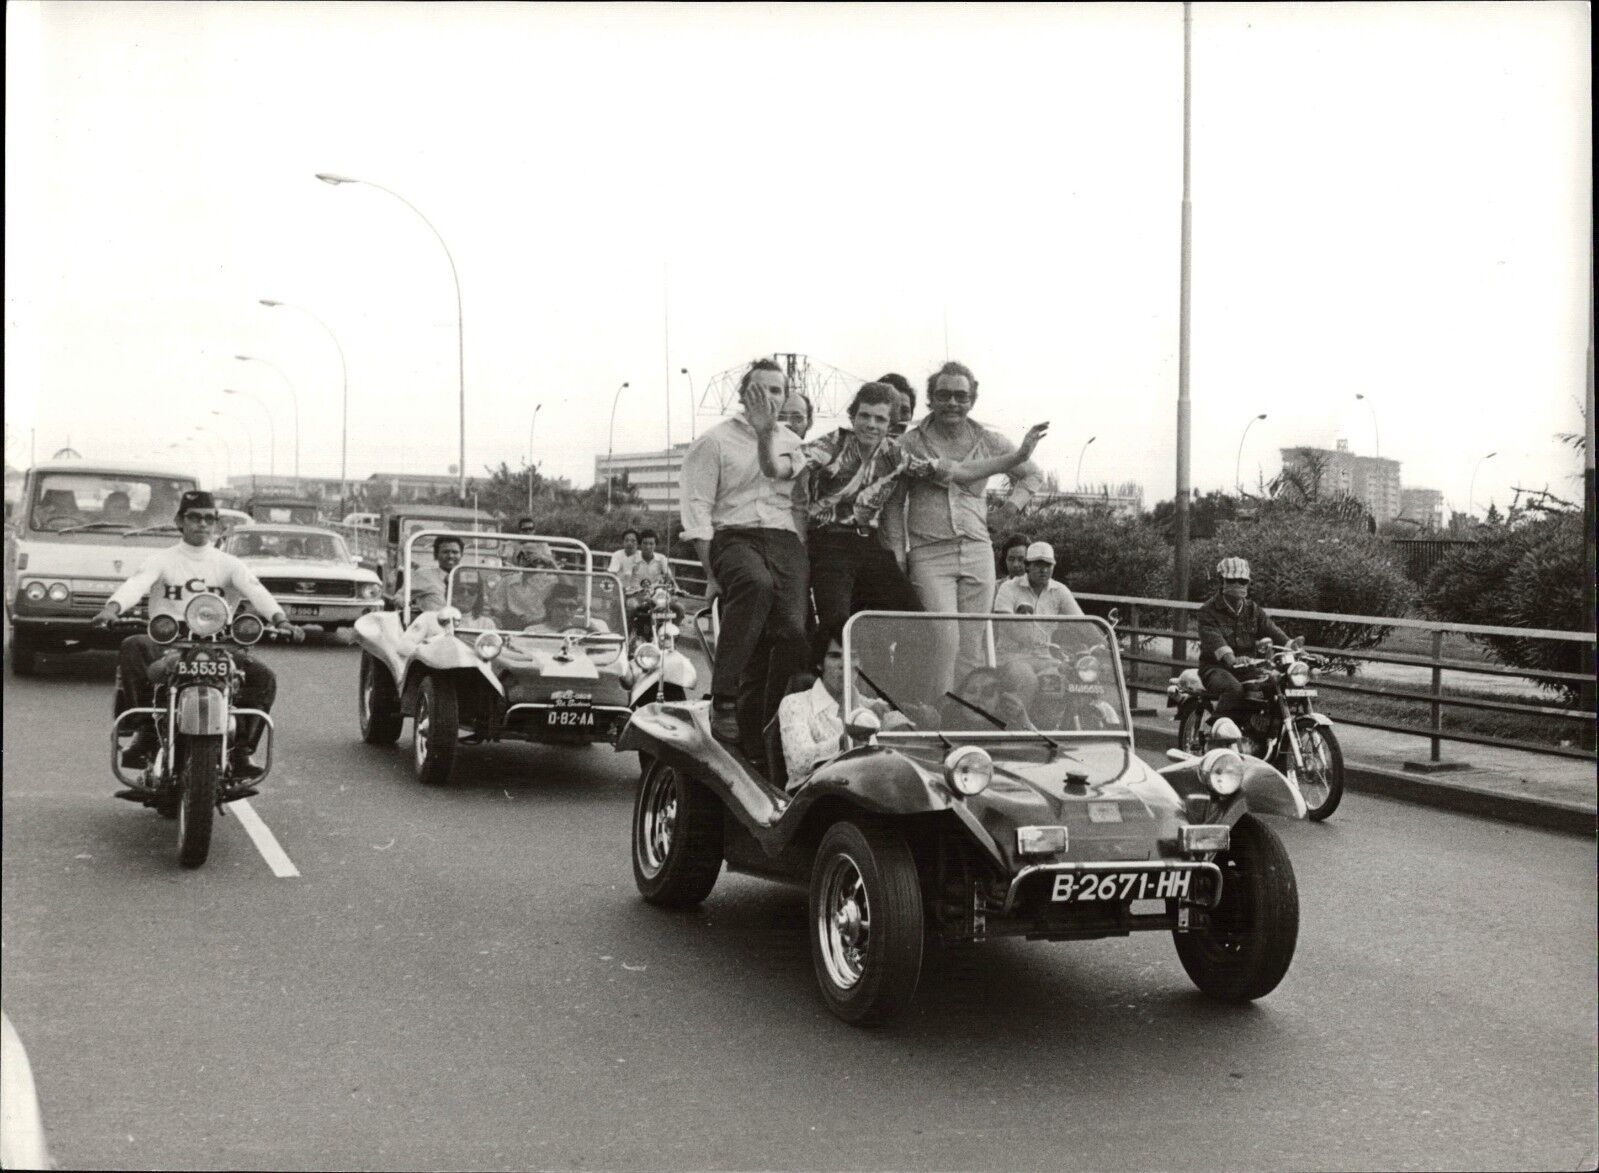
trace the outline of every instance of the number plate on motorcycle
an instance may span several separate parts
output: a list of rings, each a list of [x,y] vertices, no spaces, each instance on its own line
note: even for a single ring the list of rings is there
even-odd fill
[[[229,663],[224,660],[210,660],[206,661],[179,661],[177,665],[177,674],[181,676],[198,677],[226,677],[229,673]]]
[[[1051,902],[1119,902],[1186,898],[1190,895],[1193,871],[1172,871],[1107,872],[1099,873],[1070,872],[1054,875],[1050,891]]]
[[[1285,697],[1314,697],[1318,695],[1316,690],[1312,689],[1303,689],[1290,688],[1282,690]]]
[[[1102,695],[1105,690],[1103,685],[1097,684],[1071,684],[1067,686],[1067,691],[1072,694]]]

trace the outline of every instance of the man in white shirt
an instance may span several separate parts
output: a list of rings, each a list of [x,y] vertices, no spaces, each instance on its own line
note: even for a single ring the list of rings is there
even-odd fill
[[[244,562],[212,545],[219,515],[211,493],[193,490],[183,493],[176,515],[183,541],[152,555],[138,571],[117,589],[91,623],[102,628],[148,595],[150,617],[166,614],[181,620],[189,600],[202,593],[219,594],[234,608],[241,597],[280,631],[293,632],[281,607]],[[118,677],[125,707],[149,707],[154,693],[149,671],[167,650],[145,632],[127,637],[120,646]],[[275,698],[276,678],[268,666],[237,650],[234,655],[243,677],[238,699],[239,707],[270,711]],[[255,718],[243,718],[230,754],[234,778],[243,781],[262,772],[249,761],[261,731]],[[138,769],[147,765],[159,742],[152,725],[138,721],[134,740],[123,756],[123,766]]]
[[[816,766],[849,748],[841,710],[845,671],[840,624],[834,623],[817,629],[811,637],[810,646],[812,666],[818,677],[810,689],[784,696],[779,705],[777,715],[788,788],[795,789],[805,781]],[[891,711],[885,701],[863,699],[862,703],[878,715],[886,731],[910,727],[910,719]]]
[[[623,532],[623,547],[612,554],[608,568],[608,572],[617,576],[627,583],[632,564],[639,560],[640,536],[637,530],[630,528]]]
[[[1025,549],[1025,576],[1005,580],[997,590],[993,608],[996,613],[1047,616],[1080,616],[1085,614],[1066,585],[1052,578],[1056,555],[1048,542],[1035,541]],[[996,625],[998,643],[1024,655],[1048,658],[1054,623]]]

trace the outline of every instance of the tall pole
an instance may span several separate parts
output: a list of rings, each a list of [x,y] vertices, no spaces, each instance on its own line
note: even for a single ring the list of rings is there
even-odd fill
[[[1076,479],[1076,488],[1080,491],[1082,487],[1082,480],[1081,476],[1083,461],[1086,454],[1087,447],[1094,442],[1097,436],[1090,436],[1082,447],[1077,468]]]
[[[535,406],[530,421],[527,463],[528,467],[527,483],[528,487],[528,509],[530,514],[533,507],[534,477],[533,454],[533,437],[537,416],[542,406],[541,402]]]
[[[1380,458],[1380,433],[1378,427],[1377,413],[1371,400],[1362,393],[1356,393],[1355,398],[1366,403],[1371,414],[1374,436],[1374,455]]]
[[[278,375],[290,393],[294,422],[294,476],[297,493],[300,487],[299,440],[300,434],[298,400],[297,392],[293,382],[282,369],[270,361],[254,356],[241,354],[235,356],[236,361],[247,362],[258,362],[269,367]]]
[[[208,444],[213,440],[221,447],[223,454],[223,484],[227,485],[231,479],[231,467],[232,463],[231,448],[225,437],[218,432],[205,426],[196,424],[193,432],[206,436]]]
[[[669,468],[671,446],[670,375],[669,316],[669,264],[663,261],[663,358],[664,392],[666,419],[666,460]]]
[[[1240,499],[1243,494],[1241,483],[1241,457],[1247,435],[1254,422],[1268,418],[1266,413],[1261,413],[1249,419],[1242,434],[1235,463],[1235,488]]]
[[[1482,463],[1496,455],[1496,451],[1492,451],[1479,458],[1474,466],[1468,491],[1468,516],[1474,517],[1474,490],[1477,473]]]
[[[464,322],[460,282],[454,259],[443,237],[429,219],[409,201],[395,192],[374,182],[327,173],[317,173],[316,178],[331,185],[358,183],[373,187],[390,195],[412,210],[427,226],[438,241],[446,256],[454,284],[457,310],[459,407],[458,494],[462,504],[466,503],[466,467],[464,455],[465,428],[464,367]]]
[[[616,410],[621,392],[629,387],[629,382],[623,382],[617,390],[613,398],[613,404],[608,431],[607,463],[606,472],[607,487],[606,502],[607,513],[611,509],[614,478],[614,472],[611,466],[612,457],[614,452],[614,423]]]
[[[275,426],[270,409],[262,399],[248,393],[225,387],[222,392],[227,395],[239,395],[250,400],[262,409],[269,426],[269,475],[275,477]]]
[[[695,396],[692,379],[689,369],[685,367],[680,369],[680,373],[687,378],[690,392],[690,400],[691,440],[697,439],[697,402]]]
[[[1595,425],[1593,257],[1593,245],[1590,208],[1590,252],[1588,333],[1586,357],[1585,434],[1584,449],[1584,535],[1585,553],[1583,570],[1584,612],[1589,630],[1594,631],[1595,613],[1595,557],[1596,494],[1595,473]],[[1595,644],[1588,643],[1584,645],[1586,680],[1580,685],[1579,698],[1583,707],[1589,711],[1594,709],[1596,692],[1595,677]],[[1594,726],[1589,725],[1585,734],[1588,746],[1593,746]]]
[[[241,421],[220,411],[214,410],[210,414],[220,419],[225,419],[239,425],[246,436],[249,461],[249,472],[252,495],[257,491],[255,466],[254,461],[253,434],[248,426]]]
[[[270,299],[258,299],[259,304],[269,308],[287,307],[295,309],[309,317],[326,332],[334,344],[341,366],[341,430],[340,495],[342,503],[348,492],[347,473],[348,390],[347,367],[344,353],[336,335],[318,316],[303,307]],[[295,410],[296,432],[296,478],[299,478],[299,413],[296,399]]]
[[[1191,261],[1191,4],[1185,2],[1183,8],[1184,27],[1183,48],[1182,198],[1181,215],[1177,440],[1175,508],[1174,599],[1187,601],[1189,588],[1189,517],[1191,419],[1189,350]],[[1173,645],[1174,659],[1186,659],[1186,641],[1176,640]]]

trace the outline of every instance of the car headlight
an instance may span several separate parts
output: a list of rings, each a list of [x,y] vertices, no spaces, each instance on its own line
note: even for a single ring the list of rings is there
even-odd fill
[[[361,597],[366,600],[373,600],[381,597],[382,593],[382,589],[381,584],[374,582],[363,584],[361,588]]]
[[[51,602],[59,604],[69,602],[71,595],[70,590],[65,583],[53,583],[48,587],[47,596]]]
[[[645,642],[638,645],[634,653],[634,661],[640,670],[647,672],[652,671],[658,667],[662,658],[661,650],[652,643]]]
[[[968,796],[976,795],[988,787],[993,775],[993,764],[990,755],[979,747],[961,747],[952,751],[945,759],[944,770],[946,778],[959,793]]]
[[[1296,659],[1288,668],[1288,677],[1291,684],[1295,687],[1303,687],[1309,682],[1311,674],[1310,664]]]
[[[227,625],[230,615],[227,603],[219,596],[212,594],[201,594],[192,599],[186,607],[184,618],[192,636],[204,638],[217,634]]]
[[[496,632],[488,631],[480,634],[474,642],[474,649],[479,658],[485,661],[491,661],[501,654],[504,646],[504,638]]]
[[[178,620],[170,614],[163,614],[152,617],[149,621],[147,629],[150,636],[157,643],[166,644],[175,640],[180,632]]]
[[[35,581],[27,584],[23,592],[25,597],[31,602],[39,602],[45,599],[47,592],[46,584]]]
[[[1238,791],[1243,781],[1244,765],[1242,757],[1232,749],[1215,749],[1206,754],[1200,764],[1200,773],[1210,790],[1217,796],[1228,796]]]

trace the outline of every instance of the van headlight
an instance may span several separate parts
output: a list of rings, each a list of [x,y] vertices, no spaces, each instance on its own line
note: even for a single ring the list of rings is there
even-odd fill
[[[227,626],[230,616],[228,605],[221,597],[213,594],[200,594],[190,601],[185,608],[184,618],[191,635],[202,638],[214,635]]]
[[[1306,686],[1310,680],[1311,672],[1310,664],[1296,659],[1290,665],[1288,669],[1288,677],[1290,682],[1294,687],[1299,688]]]
[[[653,643],[646,642],[638,644],[634,652],[634,662],[640,670],[647,672],[655,670],[660,664],[662,657],[661,651]]]
[[[31,602],[41,602],[46,598],[47,592],[46,584],[36,581],[26,583],[23,594]]]
[[[946,758],[944,764],[945,777],[958,792],[967,796],[973,796],[981,792],[990,784],[993,774],[993,764],[990,755],[981,748],[969,746],[956,748]]]
[[[1242,784],[1244,772],[1244,761],[1236,751],[1229,749],[1214,749],[1207,753],[1200,763],[1200,774],[1213,794],[1224,797],[1237,792]]]
[[[70,600],[71,592],[66,584],[57,582],[49,585],[47,592],[48,601],[59,604],[64,604]]]
[[[500,655],[504,646],[504,638],[496,632],[487,631],[479,634],[474,642],[474,651],[482,661],[491,661]]]

